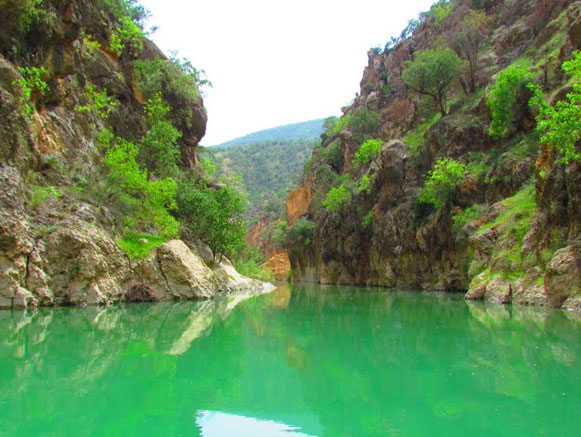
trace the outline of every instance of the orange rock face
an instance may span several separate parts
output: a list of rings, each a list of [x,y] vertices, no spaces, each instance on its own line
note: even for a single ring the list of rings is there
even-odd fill
[[[261,219],[253,226],[249,229],[247,235],[246,240],[247,246],[254,246],[258,247],[261,252],[265,255],[266,259],[270,258],[273,252],[274,248],[270,233],[270,224],[267,220]]]
[[[277,280],[286,280],[288,272],[291,268],[290,261],[287,251],[283,249],[276,249],[266,263],[261,266],[268,268],[274,275]]]
[[[312,201],[313,195],[312,187],[310,183],[305,183],[290,193],[287,199],[286,207],[287,213],[287,221],[289,226],[292,226],[298,218],[307,213]]]

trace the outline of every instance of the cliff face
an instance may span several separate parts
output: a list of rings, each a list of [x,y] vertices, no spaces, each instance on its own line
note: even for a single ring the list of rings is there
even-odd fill
[[[0,307],[43,305],[68,305],[108,303],[123,300],[165,300],[212,296],[219,290],[235,288],[225,266],[219,267],[227,273],[214,275],[194,250],[177,240],[162,245],[144,260],[132,263],[115,242],[123,227],[124,203],[115,198],[115,185],[107,184],[108,172],[104,163],[105,147],[98,137],[106,132],[129,141],[136,141],[146,132],[144,74],[139,75],[137,66],[144,62],[159,66],[156,77],[150,76],[146,79],[157,80],[163,101],[169,105],[171,123],[178,129],[182,171],[196,171],[198,143],[205,133],[206,115],[197,86],[191,84],[188,95],[173,85],[172,76],[180,72],[153,43],[146,39],[128,14],[140,10],[130,10],[125,1],[49,0],[41,2],[2,0],[0,4],[0,224]],[[108,110],[106,123],[102,114]]]
[[[518,0],[478,2],[452,1],[443,17],[433,11],[424,15],[414,30],[382,52],[371,50],[361,83],[361,90],[352,105],[343,109],[342,127],[323,134],[323,147],[313,151],[310,171],[305,173],[306,183],[314,188],[304,218],[314,222],[314,238],[290,237],[290,256],[294,280],[469,292],[468,298],[581,309],[581,253],[579,249],[581,214],[581,171],[576,160],[564,165],[555,150],[541,144],[535,131],[535,111],[527,105],[530,94],[516,97],[514,121],[510,131],[498,140],[489,135],[491,116],[486,100],[499,72],[515,63],[526,66],[553,102],[564,97],[570,87],[560,65],[579,47],[580,2],[569,1]],[[482,24],[472,93],[465,63],[459,80],[453,83],[449,92],[449,113],[443,116],[429,109],[431,103],[407,88],[402,77],[407,62],[417,58],[418,53],[435,47],[452,46],[468,15],[478,9]],[[451,200],[436,208],[418,200],[430,171],[443,158],[453,159],[467,166],[461,181],[456,184]],[[357,113],[376,114],[378,123],[365,132],[368,138],[380,138],[383,144],[377,158],[365,167],[354,165],[354,157],[363,142],[361,124],[348,123]],[[355,179],[349,202],[332,212],[321,204],[332,188],[347,180]],[[363,177],[372,181],[369,189],[360,189]],[[296,220],[296,207],[287,214]]]

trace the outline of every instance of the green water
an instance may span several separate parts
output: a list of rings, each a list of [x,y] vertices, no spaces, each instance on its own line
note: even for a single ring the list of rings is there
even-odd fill
[[[273,293],[241,302],[226,300],[217,302],[131,305],[103,308],[42,310],[33,315],[0,310],[0,434],[11,436],[146,436],[342,436],[579,435],[581,428],[581,318],[565,312],[465,302],[457,295],[393,292],[372,289],[299,287],[282,287]]]

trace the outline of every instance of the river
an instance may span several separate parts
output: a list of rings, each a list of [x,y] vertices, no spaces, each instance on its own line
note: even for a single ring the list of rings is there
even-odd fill
[[[0,434],[4,436],[244,436],[331,436],[578,435],[581,424],[581,316],[561,311],[464,301],[460,295],[437,293],[415,293],[363,288],[283,285],[273,293],[245,300],[230,298],[217,301],[123,305],[108,307],[41,309],[34,314],[0,310]]]

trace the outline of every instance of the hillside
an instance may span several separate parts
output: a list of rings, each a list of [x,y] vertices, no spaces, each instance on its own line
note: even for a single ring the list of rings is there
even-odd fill
[[[201,155],[202,159],[207,153],[217,165],[219,175],[238,175],[242,177],[245,189],[248,195],[249,205],[246,214],[252,224],[262,217],[272,221],[284,217],[286,198],[295,185],[300,182],[303,167],[318,140],[314,139],[269,141],[234,147],[214,147],[205,149]]]
[[[212,146],[222,148],[249,145],[264,142],[268,142],[290,140],[309,140],[313,138],[318,138],[322,132],[324,119],[318,119],[309,121],[286,125],[276,127],[252,133],[226,142],[218,145]]]
[[[176,56],[169,58],[145,36],[143,21],[148,14],[137,2],[121,0],[68,0],[22,1],[0,0],[0,287],[0,307],[109,304],[121,301],[156,301],[215,297],[218,291],[233,291],[251,288],[262,289],[263,284],[234,276],[231,266],[220,263],[222,257],[244,246],[243,201],[234,189],[221,186],[201,175],[198,166],[198,143],[205,133],[207,118],[199,88],[205,83],[202,73],[189,62]]]
[[[576,309],[581,309],[581,182],[578,103],[581,98],[581,55],[574,55],[581,45],[581,2],[561,0],[442,0],[409,24],[399,38],[392,39],[383,50],[371,49],[357,98],[345,114],[324,132],[322,146],[316,147],[305,169],[305,182],[288,196],[287,215],[291,228],[287,236],[294,280],[342,284],[361,284],[418,289],[468,292],[466,298]]]

